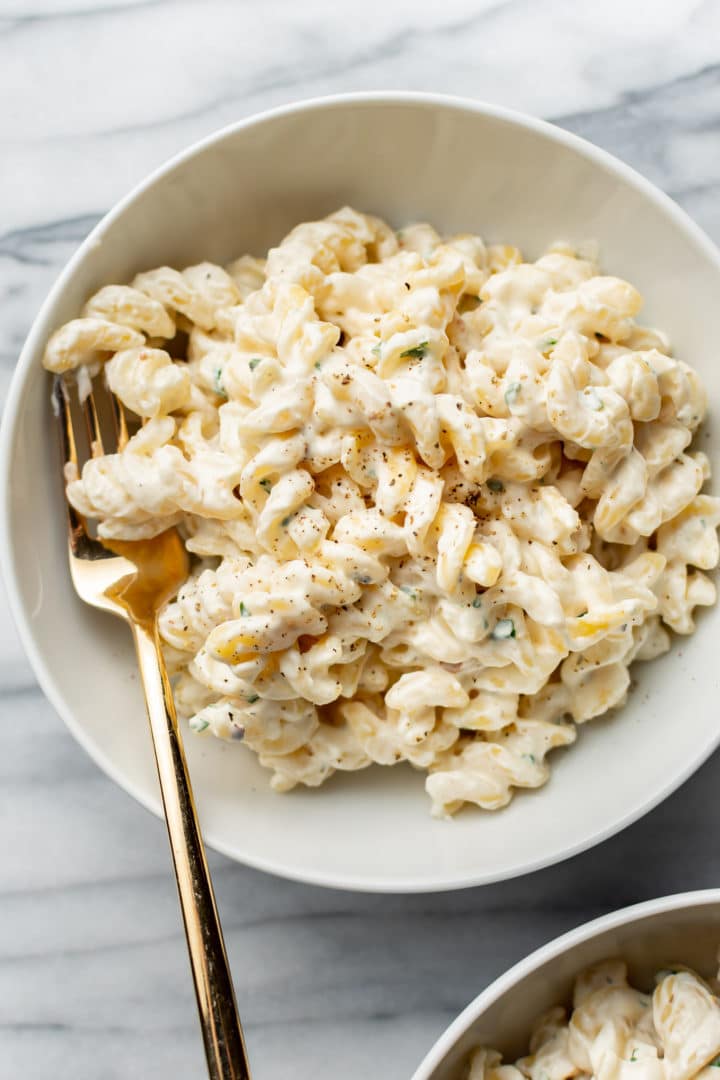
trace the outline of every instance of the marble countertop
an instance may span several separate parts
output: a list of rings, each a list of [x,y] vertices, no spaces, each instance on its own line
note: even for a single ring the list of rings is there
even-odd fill
[[[443,5],[415,0],[351,4],[338,0],[205,0],[0,0],[0,393],[4,395],[20,345],[50,283],[102,212],[148,171],[180,148],[232,120],[279,103],[331,92],[373,88],[425,89],[463,94],[542,114],[619,155],[667,190],[720,242],[720,0],[453,0]],[[720,884],[720,759],[716,756],[675,796],[624,834],[558,868],[485,889],[407,898],[341,894],[277,880],[213,856],[211,861],[257,1080],[360,1080],[368,1075],[405,1080],[449,1020],[498,973],[549,938],[607,910],[659,894]],[[0,618],[0,1077],[188,1080],[204,1075],[193,1001],[163,826],[105,778],[77,746],[39,691],[3,605]]]

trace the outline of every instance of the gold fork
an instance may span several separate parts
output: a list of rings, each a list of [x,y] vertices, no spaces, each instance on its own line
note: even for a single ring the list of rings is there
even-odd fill
[[[132,630],[145,697],[204,1041],[210,1080],[250,1080],[250,1071],[224,943],[168,677],[159,642],[157,614],[162,605],[176,594],[188,575],[188,556],[177,530],[171,529],[151,539],[135,541],[101,541],[91,537],[81,516],[67,501],[70,571],[75,590],[84,602],[126,620]],[[78,453],[69,394],[62,377],[56,376],[53,389],[53,406],[58,422],[64,464],[78,467]],[[91,456],[103,456],[104,443],[95,397],[92,391],[82,401]],[[128,442],[127,422],[121,401],[110,394],[118,450]]]

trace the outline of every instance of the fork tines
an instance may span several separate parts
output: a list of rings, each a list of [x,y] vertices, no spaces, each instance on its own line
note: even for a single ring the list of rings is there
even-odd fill
[[[77,404],[74,403],[68,378],[59,374],[54,376],[52,394],[52,405],[59,432],[64,478],[67,483],[67,466],[71,465],[77,474],[82,470],[77,436],[78,424],[74,421],[73,414],[82,411],[87,439],[87,453],[94,458],[102,457],[106,452],[108,424],[102,424],[102,415],[111,414],[117,450],[123,449],[128,440],[128,430],[124,407],[118,398],[106,389],[102,403],[106,408],[99,407],[96,398],[96,384],[106,385],[104,378],[92,382],[86,371],[81,371],[78,378],[72,381],[77,389]],[[78,555],[89,543],[95,546],[83,517],[72,506],[66,498],[70,544],[74,554]]]

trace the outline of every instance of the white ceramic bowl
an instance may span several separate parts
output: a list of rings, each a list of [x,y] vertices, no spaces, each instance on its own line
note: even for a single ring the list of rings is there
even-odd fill
[[[222,131],[186,152],[149,178],[99,224],[60,277],[30,333],[10,393],[2,436],[3,561],[14,615],[41,685],[69,727],[102,768],[138,800],[158,812],[158,793],[129,634],[122,624],[84,607],[75,597],[66,571],[60,488],[42,349],[51,330],[76,314],[91,291],[164,262],[178,267],[203,259],[223,261],[243,251],[264,252],[296,223],[348,204],[386,217],[397,225],[425,218],[446,231],[477,231],[487,238],[517,243],[532,257],[557,238],[600,241],[604,265],[634,283],[647,296],[646,319],[667,329],[679,353],[702,372],[716,417],[720,415],[720,304],[720,256],[704,235],[670,200],[629,169],[596,148],[552,126],[486,105],[426,95],[370,93],[285,107]],[[446,889],[506,878],[565,858],[616,832],[659,802],[698,767],[719,741],[716,707],[720,682],[716,651],[720,610],[703,617],[699,633],[658,663],[637,670],[638,684],[625,711],[609,720],[590,723],[570,752],[554,755],[552,782],[539,792],[519,794],[508,809],[493,815],[467,811],[452,822],[431,821],[421,774],[399,767],[337,776],[319,791],[300,790],[284,797],[270,793],[266,774],[241,747],[187,737],[190,764],[208,843],[236,859],[276,873],[325,885],[376,891],[422,891]],[[702,439],[720,476],[717,439]]]
[[[413,1076],[413,1080],[459,1080],[468,1053],[479,1044],[497,1048],[509,1062],[526,1053],[532,1025],[546,1011],[557,1004],[569,1005],[574,978],[586,967],[608,958],[621,957],[628,961],[631,980],[649,989],[655,972],[675,963],[687,964],[707,979],[717,974],[717,951],[720,944],[720,890],[707,890],[665,897],[620,910],[579,927],[534,952],[494,982],[467,1007],[440,1038]]]

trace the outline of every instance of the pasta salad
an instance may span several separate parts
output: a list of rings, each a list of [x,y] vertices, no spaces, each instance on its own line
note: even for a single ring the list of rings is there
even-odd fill
[[[578,1076],[615,1080],[717,1080],[720,1063],[720,1002],[716,991],[691,970],[675,968],[658,972],[652,994],[639,991],[628,983],[626,965],[621,961],[607,961],[585,972],[576,980],[570,1016],[563,1007],[554,1008],[538,1021],[530,1041],[528,1056],[506,1066],[498,1052],[480,1047],[472,1056],[466,1075],[468,1080],[568,1080]]]
[[[159,618],[178,710],[197,734],[243,741],[271,771],[275,790],[320,785],[336,771],[407,762],[424,772],[434,815],[447,817],[467,803],[491,810],[507,805],[515,789],[540,787],[548,778],[547,753],[576,740],[577,726],[624,702],[633,661],[652,659],[670,648],[669,632],[692,633],[694,608],[714,603],[717,590],[705,571],[717,565],[720,501],[703,492],[709,461],[689,445],[707,407],[698,374],[672,354],[666,336],[635,323],[642,299],[631,283],[600,273],[593,259],[559,243],[531,263],[512,245],[487,245],[475,234],[443,238],[427,223],[395,231],[380,219],[345,208],[320,221],[302,223],[262,259],[244,255],[224,268],[210,263],[140,272],[130,285],[107,285],[49,339],[43,362],[50,371],[86,377],[103,369],[109,387],[140,422],[126,447],[67,473],[68,499],[107,538],[138,539],[177,526],[195,563],[190,578]]]

